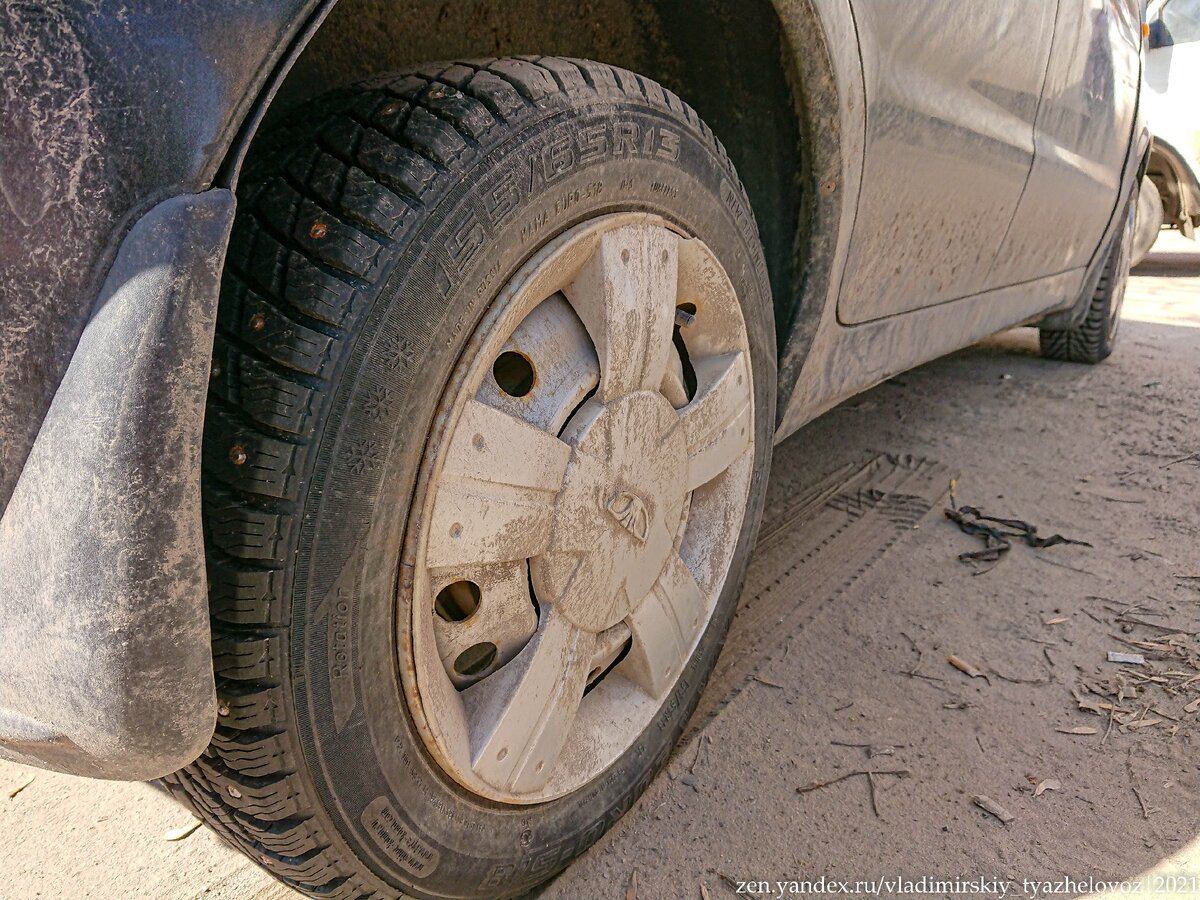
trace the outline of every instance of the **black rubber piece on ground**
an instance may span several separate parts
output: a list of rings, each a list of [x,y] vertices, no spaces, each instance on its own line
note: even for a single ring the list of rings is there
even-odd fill
[[[231,844],[297,889],[321,897],[500,897],[522,893],[559,871],[622,815],[661,767],[694,708],[735,607],[765,493],[776,394],[771,298],[753,214],[727,155],[691,108],[653,82],[620,69],[585,61],[531,57],[431,65],[319,98],[257,141],[246,164],[223,285],[204,442],[204,511],[219,716],[211,746],[196,762],[167,779],[169,788]],[[397,599],[405,590],[402,562],[405,522],[439,394],[472,332],[503,284],[546,240],[593,216],[631,209],[657,214],[704,240],[725,265],[747,317],[755,391],[756,467],[744,531],[712,624],[653,724],[599,780],[560,800],[529,807],[509,807],[476,798],[449,780],[428,754],[408,713],[397,664]]]

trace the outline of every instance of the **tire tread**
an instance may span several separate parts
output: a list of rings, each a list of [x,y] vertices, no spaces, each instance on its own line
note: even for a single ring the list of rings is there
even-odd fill
[[[1098,282],[1089,301],[1087,311],[1082,322],[1072,328],[1064,329],[1039,328],[1039,350],[1043,357],[1060,361],[1094,364],[1102,362],[1112,353],[1115,328],[1110,330],[1110,313],[1114,304],[1121,304],[1130,267],[1130,242],[1132,235],[1133,220],[1131,216],[1126,226],[1130,233],[1119,234],[1108,254]]]

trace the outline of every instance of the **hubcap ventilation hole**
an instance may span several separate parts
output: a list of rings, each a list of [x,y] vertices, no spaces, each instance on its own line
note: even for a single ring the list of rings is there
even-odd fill
[[[480,589],[474,582],[462,580],[450,583],[440,590],[435,601],[435,611],[442,620],[448,622],[463,622],[472,616],[479,607],[481,595]]]
[[[505,351],[498,356],[493,366],[493,376],[500,389],[510,396],[519,398],[528,395],[534,386],[535,374],[531,361],[522,354],[514,351]]]
[[[453,665],[454,670],[460,675],[466,677],[475,676],[489,669],[496,660],[497,648],[495,644],[488,642],[483,642],[472,646],[463,651],[456,659]]]

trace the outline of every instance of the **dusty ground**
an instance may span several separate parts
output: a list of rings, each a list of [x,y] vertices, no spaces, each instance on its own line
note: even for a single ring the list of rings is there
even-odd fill
[[[547,898],[624,898],[636,871],[638,898],[734,897],[729,881],[883,877],[1130,878],[1152,870],[1200,876],[1200,677],[1200,558],[1200,256],[1186,242],[1163,240],[1131,287],[1119,350],[1097,369],[1040,361],[1033,331],[1013,331],[903,375],[829,413],[778,448],[772,492],[776,508],[820,477],[878,451],[924,456],[959,472],[956,500],[1090,542],[1094,547],[1015,548],[992,569],[960,563],[956,555],[981,547],[933,509],[864,570],[849,572],[830,597],[808,597],[805,578],[779,569],[788,538],[757,563],[748,580],[740,637],[727,648],[727,665],[688,741],[630,815],[542,894]],[[190,818],[151,786],[88,782],[0,763],[0,845],[3,849],[2,897],[292,897],[202,829],[174,843],[163,836]],[[755,632],[744,624],[768,601],[805,627]],[[974,805],[974,795],[986,795],[1013,817],[1008,825]],[[1142,654],[1143,665],[1109,663],[1108,651]],[[973,678],[946,663],[951,654],[982,674]],[[1159,883],[1186,895],[1189,881]]]

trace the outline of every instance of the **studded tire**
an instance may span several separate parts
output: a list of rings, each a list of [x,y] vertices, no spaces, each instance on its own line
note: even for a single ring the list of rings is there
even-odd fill
[[[170,789],[229,842],[285,882],[315,897],[495,897],[521,894],[561,870],[620,817],[660,769],[693,710],[736,605],[764,497],[774,418],[774,338],[769,287],[753,214],[732,165],[711,132],[682,100],[642,76],[592,62],[533,57],[427,66],[315,100],[257,142],[245,171],[223,283],[204,441],[204,508],[219,716],[211,746],[197,761],[167,779]],[[705,240],[729,274],[744,312],[753,373],[755,466],[743,530],[712,621],[658,715],[627,752],[595,781],[560,799],[521,808],[485,801],[452,782],[430,757],[406,707],[397,666],[396,618],[406,579],[399,563],[407,513],[441,389],[477,324],[510,276],[545,242],[590,217],[629,210],[650,212]]]

